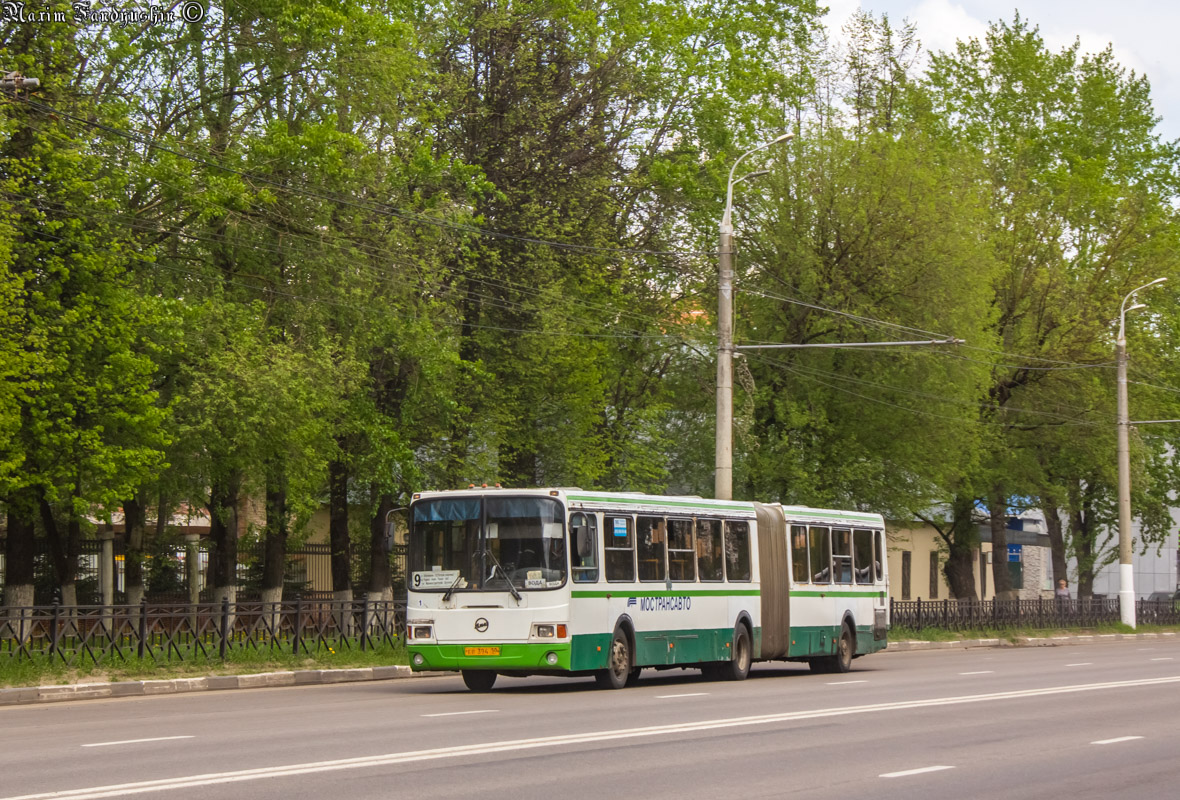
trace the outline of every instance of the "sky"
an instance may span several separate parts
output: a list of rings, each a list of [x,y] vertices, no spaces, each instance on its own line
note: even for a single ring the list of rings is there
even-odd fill
[[[1163,0],[1029,0],[998,2],[977,0],[825,0],[830,10],[826,22],[835,34],[858,7],[877,15],[886,14],[895,25],[906,19],[916,23],[918,37],[926,51],[950,50],[959,38],[982,37],[990,21],[1013,19],[1017,9],[1026,21],[1039,27],[1042,38],[1051,49],[1058,50],[1080,38],[1082,52],[1098,52],[1111,44],[1116,59],[1128,69],[1148,76],[1156,116],[1162,117],[1157,130],[1167,140],[1180,139],[1180,53],[1175,32],[1180,31],[1180,4],[1173,6]]]

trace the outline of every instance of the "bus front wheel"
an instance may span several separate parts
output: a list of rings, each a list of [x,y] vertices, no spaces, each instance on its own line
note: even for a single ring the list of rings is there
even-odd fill
[[[496,680],[497,673],[493,671],[483,670],[462,670],[462,677],[464,682],[468,689],[474,692],[487,692],[491,690]]]
[[[631,679],[632,671],[629,641],[624,631],[616,630],[612,638],[608,655],[607,668],[596,673],[596,681],[601,688],[621,689],[633,681]]]

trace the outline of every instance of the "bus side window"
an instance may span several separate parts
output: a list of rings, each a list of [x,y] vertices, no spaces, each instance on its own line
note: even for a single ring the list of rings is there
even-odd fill
[[[854,571],[856,584],[870,584],[874,582],[873,565],[873,532],[869,530],[857,529],[854,533]]]
[[[847,529],[832,529],[834,583],[851,584],[853,580],[852,569],[852,532]]]
[[[668,554],[669,576],[671,580],[681,582],[696,582],[693,542],[693,524],[691,519],[669,519],[668,524]]]
[[[630,516],[609,516],[604,517],[605,537],[605,562],[606,580],[611,581],[633,582],[635,578],[634,539],[632,535],[633,521]]]
[[[665,550],[667,523],[663,518],[640,516],[637,521],[637,548],[639,581],[665,581]]]
[[[796,583],[810,583],[809,572],[807,527],[800,525],[791,525],[791,534],[792,579]]]
[[[884,545],[884,531],[878,531],[874,537],[875,545],[874,559],[873,563],[874,567],[874,579],[876,583],[881,583],[885,581],[883,563],[886,557],[886,551]]]
[[[831,583],[831,560],[830,533],[827,527],[811,526],[809,532],[810,567],[811,583]]]
[[[724,525],[725,539],[725,558],[728,581],[747,582],[751,581],[751,563],[750,550],[749,523],[744,521],[726,521]]]
[[[597,520],[595,514],[574,513],[570,518],[570,528],[573,580],[579,583],[594,583],[598,581],[599,574],[598,569]]]
[[[700,581],[717,582],[724,580],[723,569],[721,521],[713,519],[698,519],[696,523],[696,546],[698,573]]]

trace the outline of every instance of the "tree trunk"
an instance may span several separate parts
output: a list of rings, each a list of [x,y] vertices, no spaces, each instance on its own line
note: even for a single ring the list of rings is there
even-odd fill
[[[1052,573],[1053,587],[1057,586],[1059,580],[1065,580],[1069,584],[1068,567],[1065,549],[1064,532],[1061,517],[1056,505],[1042,500],[1041,509],[1045,519],[1047,532],[1050,544],[1052,565]]]
[[[8,623],[11,627],[12,635],[21,643],[27,642],[31,634],[31,611],[25,610],[34,605],[35,531],[33,506],[28,492],[11,495],[7,500],[7,531],[5,543],[5,569],[4,602]]]
[[[975,588],[974,570],[974,549],[956,544],[949,551],[944,568],[944,572],[951,595],[956,599],[973,600],[977,599]]]
[[[352,600],[351,577],[351,547],[348,522],[348,469],[342,460],[335,460],[329,464],[329,532],[332,581],[334,600],[342,602]]]
[[[266,530],[263,559],[262,598],[263,603],[277,603],[282,601],[283,584],[285,575],[287,542],[288,534],[287,492],[285,471],[281,465],[274,465],[268,470],[266,490]]]
[[[1071,486],[1068,494],[1070,527],[1070,537],[1077,566],[1077,599],[1092,599],[1096,557],[1093,527],[1093,517],[1088,488],[1080,481],[1075,481]]]
[[[973,498],[956,494],[952,501],[952,516],[950,530],[943,537],[948,549],[948,555],[944,569],[949,591],[955,599],[977,599],[974,575],[974,552],[978,544],[978,537],[972,516],[974,505]]]
[[[144,578],[146,511],[138,496],[133,496],[123,502],[125,529],[124,580],[126,592],[126,600],[129,605],[138,605],[144,597]]]
[[[381,493],[378,484],[371,484],[370,495],[374,512],[370,522],[370,569],[367,596],[370,601],[393,601],[392,574],[389,555],[385,549],[385,538],[386,516],[394,507],[393,497],[388,493]]]
[[[211,487],[209,508],[210,516],[210,526],[209,583],[213,588],[214,599],[219,602],[227,598],[231,604],[236,602],[237,554],[238,527],[237,522],[240,480],[237,476],[226,479],[215,479]]]
[[[1008,564],[1007,524],[1008,516],[1008,508],[1003,494],[998,489],[994,491],[989,504],[989,520],[992,542],[992,573],[996,599],[1006,601],[1017,599],[1017,592],[1013,589]]]
[[[76,585],[81,534],[80,522],[73,516],[67,520],[64,531],[54,515],[52,508],[42,492],[39,501],[41,520],[46,532],[58,587],[60,591],[60,605],[73,607],[77,605]]]

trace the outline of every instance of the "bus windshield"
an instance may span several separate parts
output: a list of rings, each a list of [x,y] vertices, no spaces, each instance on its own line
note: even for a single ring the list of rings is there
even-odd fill
[[[556,500],[545,497],[468,496],[419,500],[414,506],[410,542],[410,588],[415,591],[509,591],[509,585],[516,589],[547,589],[564,585],[567,573],[566,546],[562,507]]]

